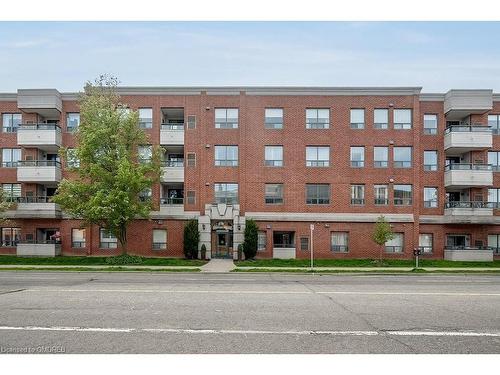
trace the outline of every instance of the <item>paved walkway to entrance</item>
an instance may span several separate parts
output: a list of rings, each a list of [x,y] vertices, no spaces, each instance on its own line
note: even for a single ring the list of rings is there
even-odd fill
[[[236,268],[235,264],[234,264],[233,260],[229,259],[211,259],[207,264],[201,267],[201,271],[203,272],[207,272],[222,273],[229,272]]]

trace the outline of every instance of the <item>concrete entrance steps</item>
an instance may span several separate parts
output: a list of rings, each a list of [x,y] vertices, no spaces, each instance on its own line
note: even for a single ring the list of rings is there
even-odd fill
[[[211,259],[208,263],[201,267],[201,272],[214,273],[222,273],[229,272],[236,268],[235,264],[234,264],[233,260],[229,259]]]

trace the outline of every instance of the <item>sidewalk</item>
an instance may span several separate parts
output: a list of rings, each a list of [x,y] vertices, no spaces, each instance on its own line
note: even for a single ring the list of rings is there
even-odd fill
[[[201,271],[203,272],[212,273],[223,273],[230,272],[236,268],[235,264],[234,264],[233,260],[229,259],[211,259],[208,263],[201,267]]]

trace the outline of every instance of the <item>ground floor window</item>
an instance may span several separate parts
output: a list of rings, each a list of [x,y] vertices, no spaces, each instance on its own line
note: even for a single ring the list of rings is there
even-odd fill
[[[21,232],[20,228],[6,227],[8,228],[1,228],[1,247],[15,247],[20,239],[21,239]]]
[[[295,232],[291,231],[276,231],[274,232],[273,233],[273,247],[278,248],[295,248],[295,243],[294,239]]]
[[[117,239],[112,233],[107,230],[103,228],[100,228],[100,248],[117,248]]]
[[[347,232],[332,232],[331,235],[331,251],[334,252],[344,253],[348,252],[348,236],[349,236]]]
[[[309,238],[307,237],[301,237],[300,240],[300,249],[303,251],[308,251],[309,249]]]
[[[433,234],[419,234],[419,246],[420,250],[424,253],[432,253],[433,251]]]
[[[152,246],[153,250],[163,250],[167,249],[167,230],[161,229],[153,229],[153,241]]]
[[[85,229],[72,228],[72,248],[83,248],[86,246],[85,237]]]
[[[489,234],[488,237],[488,247],[493,250],[494,253],[496,254],[500,254],[500,234]]]
[[[404,244],[404,234],[402,233],[394,233],[394,238],[390,240],[385,243],[385,251],[388,253],[399,253],[403,252]]]
[[[260,251],[265,251],[267,246],[267,233],[264,231],[259,231],[258,234],[258,245],[257,250]]]

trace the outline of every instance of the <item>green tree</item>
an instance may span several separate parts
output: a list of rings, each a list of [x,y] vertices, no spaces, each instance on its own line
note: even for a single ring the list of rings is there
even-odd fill
[[[11,202],[7,199],[3,190],[1,188],[0,191],[0,223],[4,223],[7,221],[4,216],[6,211],[10,209],[12,205],[12,202]]]
[[[379,255],[380,261],[382,258],[383,249],[382,247],[386,242],[394,238],[394,234],[389,223],[384,219],[386,218],[382,215],[378,217],[378,218],[375,224],[374,232],[373,233],[372,238],[375,243],[380,246],[380,251]]]
[[[127,253],[127,228],[134,219],[140,218],[148,219],[152,208],[150,201],[142,201],[139,196],[141,192],[151,188],[152,184],[159,181],[161,172],[160,161],[160,148],[152,147],[151,158],[147,160],[139,159],[138,150],[140,145],[148,145],[148,138],[145,132],[139,128],[139,119],[137,111],[127,111],[116,91],[118,82],[115,77],[101,76],[93,83],[87,82],[79,100],[81,123],[76,134],[77,146],[69,155],[68,149],[63,149],[60,154],[64,160],[72,162],[76,159],[80,163],[74,170],[77,178],[65,179],[60,183],[53,201],[61,205],[64,210],[73,217],[83,220],[83,225],[95,224],[107,229],[117,238],[121,246],[123,255]]]
[[[246,220],[244,235],[243,250],[246,259],[254,259],[257,253],[258,241],[258,227],[256,223],[253,219]]]
[[[186,259],[197,259],[198,252],[199,236],[198,222],[195,218],[187,222],[184,228],[184,237],[183,244],[184,254]]]

